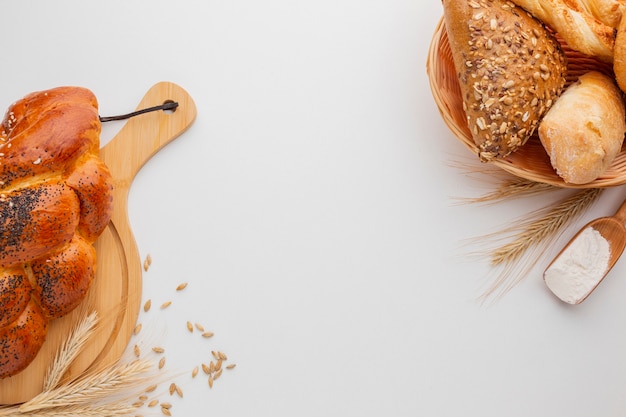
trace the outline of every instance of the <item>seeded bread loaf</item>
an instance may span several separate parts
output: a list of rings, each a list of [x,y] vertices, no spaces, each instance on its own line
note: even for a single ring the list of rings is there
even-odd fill
[[[482,162],[505,157],[523,145],[534,133],[541,118],[561,92],[565,84],[566,58],[558,42],[541,22],[519,7],[506,0],[443,0],[445,24],[460,85],[468,125],[478,149],[478,156]]]
[[[0,126],[0,378],[11,376],[21,371],[34,359],[45,340],[49,322],[70,312],[84,299],[96,270],[96,253],[92,244],[108,224],[112,211],[112,181],[110,171],[99,158],[99,142],[100,124],[95,96],[86,88],[62,87],[31,94],[13,104],[8,110]]]
[[[551,163],[560,177],[566,182],[572,184],[586,184],[596,179],[606,171],[621,149],[626,129],[626,117],[624,101],[621,92],[612,78],[599,72],[593,71],[583,75],[573,84],[569,86],[544,117],[538,129],[540,139],[550,157]]]

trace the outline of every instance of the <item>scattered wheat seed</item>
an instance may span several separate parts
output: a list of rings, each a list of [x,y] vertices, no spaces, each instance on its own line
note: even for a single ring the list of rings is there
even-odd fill
[[[148,399],[148,396],[146,395],[141,395],[137,398],[141,401],[144,402]]]
[[[153,347],[152,350],[156,353],[164,353],[164,348],[156,346],[157,347]]]
[[[195,323],[195,326],[198,331],[203,332],[205,331],[204,327],[200,324],[199,323]]]
[[[170,409],[172,408],[172,404],[167,402],[163,402],[162,404],[161,402],[161,407],[166,409]]]
[[[192,378],[195,378],[197,376],[199,369],[197,365],[192,371]]]
[[[140,401],[136,401],[138,402],[135,402],[131,405],[135,408],[139,408],[143,406],[144,404],[144,402]]]
[[[152,400],[149,404],[148,402],[148,407],[152,407],[156,406],[159,402],[159,400],[155,399],[156,400]]]
[[[193,332],[194,328],[191,322],[187,321],[187,329],[190,331],[188,332]]]
[[[221,370],[222,364],[222,359],[219,359],[215,365],[215,371],[217,371]]]
[[[165,302],[161,305],[161,309],[164,309],[170,306],[171,305],[171,301],[167,301]]]
[[[176,385],[175,390],[175,391],[180,398],[183,398],[183,392],[181,388],[179,387],[181,386]]]
[[[135,335],[136,335],[140,332],[142,328],[142,324],[139,324],[134,328],[133,333]]]
[[[227,367],[225,368],[230,370],[235,368],[236,366],[236,364],[230,364],[226,366]]]
[[[152,262],[152,258],[151,258],[150,254],[148,254],[145,259],[143,265],[144,271],[146,271],[147,272]]]
[[[218,359],[227,360],[227,355],[222,352],[218,352]]]
[[[189,283],[185,282],[180,284],[176,287],[176,291],[181,291],[187,287],[188,284]]]
[[[215,351],[211,351],[212,356],[217,360],[219,359],[219,356],[217,352]]]
[[[136,344],[135,343],[133,350],[136,357],[140,357],[140,349],[138,345]]]
[[[166,360],[166,358],[164,357],[162,357],[159,362],[158,367],[158,369],[162,369],[164,367]]]
[[[213,386],[213,384],[214,380],[212,375],[210,375],[208,379],[208,384],[211,389]]]
[[[143,308],[144,310],[144,312],[148,312],[150,310],[151,306],[151,301],[149,298],[145,303]]]
[[[202,369],[205,374],[209,375],[211,372],[210,367],[207,365],[203,363],[201,366],[202,366]]]
[[[209,338],[215,335],[214,334],[213,332],[204,332],[203,334],[202,332],[202,337],[207,338]]]
[[[216,371],[213,375],[214,380],[218,379],[221,375],[222,373],[222,369],[220,369]]]
[[[169,409],[167,408],[165,408],[161,407],[161,411],[164,415],[169,416],[171,416],[171,413]]]
[[[176,385],[175,383],[171,383],[169,387],[169,394],[172,395],[173,395],[173,394],[176,390]]]
[[[212,360],[209,365],[209,369],[210,373],[213,373],[215,370],[215,364]]]
[[[152,385],[147,388],[146,388],[145,392],[148,393],[152,392],[156,390],[157,386],[155,383],[154,385]]]

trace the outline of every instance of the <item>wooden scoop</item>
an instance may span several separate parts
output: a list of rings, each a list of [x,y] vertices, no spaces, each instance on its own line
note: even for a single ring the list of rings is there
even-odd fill
[[[626,245],[626,200],[613,216],[599,218],[590,222],[582,228],[553,260],[544,272],[544,280],[549,289],[561,300],[570,304],[578,304],[585,300],[604,278],[615,264],[623,252]]]

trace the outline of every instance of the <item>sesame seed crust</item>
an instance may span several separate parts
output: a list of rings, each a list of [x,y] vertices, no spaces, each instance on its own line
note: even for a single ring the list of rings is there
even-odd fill
[[[498,158],[504,158],[524,144],[535,132],[540,120],[563,90],[567,68],[566,58],[558,42],[551,32],[539,21],[513,3],[505,0],[443,0],[446,26],[461,89],[468,126],[476,143],[480,160],[485,162]]]

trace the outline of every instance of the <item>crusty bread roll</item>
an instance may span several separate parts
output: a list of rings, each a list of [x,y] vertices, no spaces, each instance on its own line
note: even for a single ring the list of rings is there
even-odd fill
[[[525,11],[506,0],[443,0],[445,24],[460,85],[468,125],[478,149],[478,156],[482,162],[505,157],[523,145],[535,131],[539,121],[561,92],[565,84],[566,58],[558,42],[542,23]]]
[[[569,47],[583,54],[595,57],[606,62],[613,62],[613,54],[616,25],[621,17],[620,2],[607,0],[511,0],[529,12],[554,30],[565,40]],[[602,20],[612,23],[613,25],[606,24]]]
[[[569,86],[545,116],[539,126],[538,133],[541,141],[557,174],[566,182],[572,184],[585,184],[595,180],[605,172],[621,149],[626,129],[624,100],[621,92],[612,78],[597,71],[592,71],[581,76],[576,82]]]
[[[108,225],[112,212],[112,179],[109,170],[99,158],[99,143],[100,123],[95,95],[87,89],[76,87],[62,87],[30,94],[10,106],[0,126],[0,379],[22,371],[34,358],[45,340],[49,321],[67,314],[84,299],[96,271],[96,254],[92,244]]]

